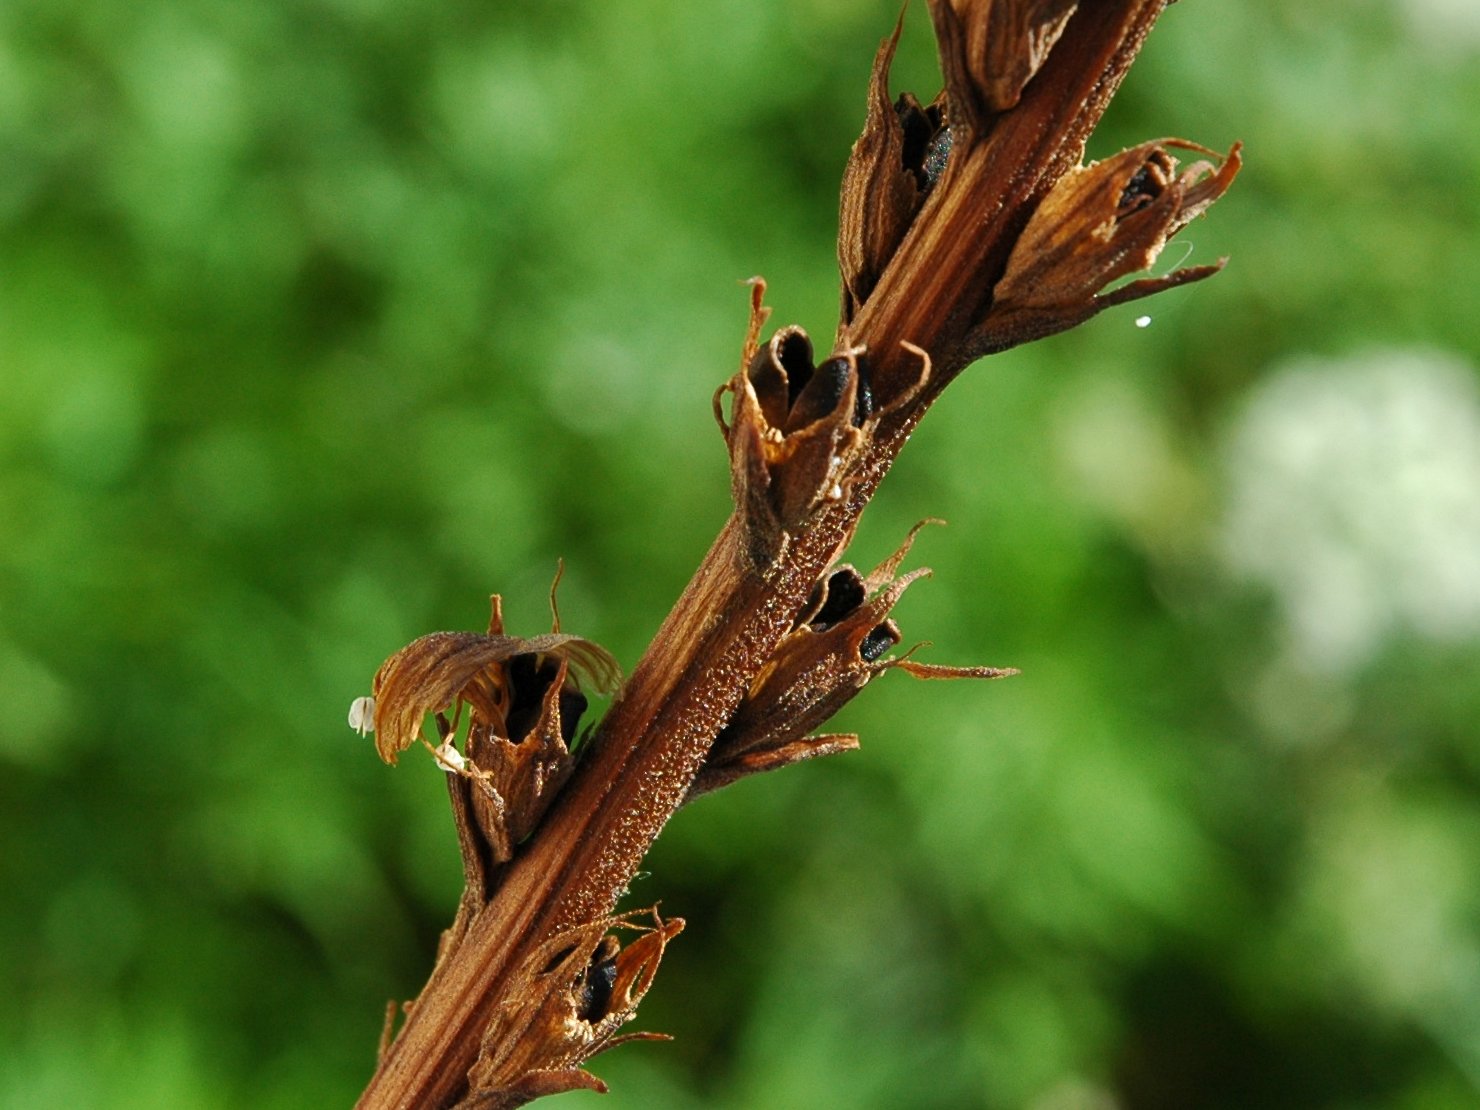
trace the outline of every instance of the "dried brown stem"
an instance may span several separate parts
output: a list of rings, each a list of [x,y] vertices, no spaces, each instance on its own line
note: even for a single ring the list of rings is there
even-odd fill
[[[842,234],[864,237],[840,247],[846,285],[836,354],[814,373],[805,336],[796,331],[780,348],[759,345],[764,314],[757,299],[745,366],[731,383],[730,442],[737,506],[579,761],[532,834],[492,878],[486,849],[469,871],[483,889],[466,896],[433,973],[358,1104],[364,1109],[449,1107],[470,1096],[470,1070],[510,1056],[522,1000],[551,946],[587,957],[656,835],[689,795],[715,740],[745,698],[765,698],[773,685],[756,684],[787,639],[821,634],[805,621],[874,492],[931,400],[960,369],[980,354],[1077,323],[1102,307],[1097,281],[1120,263],[1081,256],[1103,242],[1128,258],[1153,257],[1166,237],[1219,194],[1238,166],[1234,155],[1211,185],[1200,167],[1177,179],[1172,158],[1159,148],[1144,157],[1160,173],[1153,181],[1131,164],[1084,168],[1109,184],[1075,193],[1057,210],[1043,200],[1081,160],[1085,142],[1166,0],[1106,0],[1078,4],[998,0],[992,26],[1022,28],[1023,50],[1003,61],[970,53],[992,4],[976,0],[931,0],[948,93],[928,110],[910,100],[910,126],[935,130],[922,166],[900,168],[901,143],[887,95],[889,41],[876,64],[869,122],[847,177]],[[1009,312],[994,304],[993,291],[1020,262],[1013,249],[1040,208],[1091,245],[1054,263]],[[581,1071],[534,1071],[517,1085],[490,1092],[475,1085],[468,1105],[511,1106],[542,1093],[598,1083]],[[509,677],[501,671],[469,683],[462,700],[497,715]],[[769,767],[808,750],[798,737],[778,735],[770,749],[754,763]],[[644,941],[642,990],[675,923],[661,924]],[[457,812],[465,852],[478,835],[468,795]],[[994,676],[1005,672],[910,665],[916,674]],[[871,674],[856,656],[864,624],[848,643],[858,686]],[[841,685],[809,702],[827,710],[852,694]],[[836,394],[823,391],[825,370],[837,380]],[[917,184],[900,187],[905,169]],[[504,1041],[485,1044],[490,1029]],[[1093,207],[1108,194],[1110,210]]]
[[[469,923],[453,959],[439,965],[358,1106],[365,1107],[446,1107],[463,1093],[482,1030],[501,1001],[504,982],[526,951],[554,932],[607,914],[622,895],[651,843],[683,800],[716,733],[844,540],[857,512],[837,511],[829,529],[813,529],[809,543],[795,547],[791,564],[769,581],[750,570],[738,521],[730,519],[603,723],[600,744],[579,767],[526,850],[511,862],[494,898]]]

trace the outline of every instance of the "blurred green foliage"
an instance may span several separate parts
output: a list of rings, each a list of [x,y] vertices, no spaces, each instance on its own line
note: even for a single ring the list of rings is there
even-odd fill
[[[516,634],[545,629],[547,584],[562,555],[565,626],[606,644],[630,668],[727,512],[727,472],[708,397],[735,364],[751,273],[768,277],[777,318],[831,334],[836,180],[859,124],[871,54],[896,14],[883,0],[500,2],[10,0],[0,8],[0,930],[0,1104],[24,1108],[348,1106],[369,1074],[386,999],[414,994],[457,899],[459,866],[439,774],[417,757],[387,770],[343,719],[383,656],[427,630],[479,627],[497,590]],[[971,369],[924,423],[865,521],[854,558],[871,565],[924,515],[950,517],[915,547],[936,572],[897,613],[930,660],[1018,665],[1025,676],[989,686],[882,680],[837,722],[864,735],[864,750],[741,784],[679,815],[631,895],[687,919],[641,1018],[678,1039],[598,1059],[614,1107],[1451,1107],[1480,1100],[1480,449],[1474,290],[1480,286],[1478,19],[1461,3],[1178,4],[1162,21],[1090,151],[1096,157],[1157,134],[1248,146],[1246,173],[1166,261],[1233,257],[1226,274]],[[895,83],[931,95],[937,82],[923,6],[911,9]],[[1407,368],[1363,394],[1351,360]]]

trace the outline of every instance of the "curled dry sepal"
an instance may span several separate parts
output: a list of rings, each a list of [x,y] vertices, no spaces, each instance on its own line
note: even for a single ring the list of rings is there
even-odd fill
[[[387,659],[374,676],[371,699],[357,699],[349,714],[352,727],[374,728],[377,752],[389,764],[420,739],[448,773],[465,852],[485,869],[511,859],[515,846],[531,831],[574,766],[570,747],[587,704],[582,679],[596,692],[610,695],[620,682],[619,667],[607,651],[591,641],[559,631],[557,615],[553,632],[526,639],[504,635],[500,596],[494,594],[488,633],[440,632],[421,637]],[[454,742],[464,707],[471,714],[463,752]],[[435,716],[439,743],[433,748],[423,737],[424,719]]]
[[[465,868],[466,890],[431,977],[362,1099],[361,1107],[515,1106],[540,1095],[601,1084],[578,1064],[620,1039],[681,920],[659,920],[623,950],[614,934],[637,923],[610,916],[648,847],[680,804],[753,773],[857,746],[856,736],[815,731],[877,675],[896,668],[919,677],[1003,677],[1010,669],[935,666],[888,654],[902,638],[889,612],[922,570],[898,574],[914,535],[867,576],[841,561],[863,509],[922,414],[959,370],[979,356],[1075,326],[1107,307],[1211,275],[1222,261],[1109,287],[1154,263],[1167,241],[1226,192],[1240,166],[1237,144],[1224,157],[1181,139],[1156,140],[1085,165],[1086,140],[1167,0],[928,0],[946,87],[927,103],[887,87],[900,29],[883,42],[873,64],[864,129],[844,169],[838,245],[843,301],[832,351],[819,360],[806,331],[786,326],[765,339],[764,282],[753,279],[749,330],[738,372],[715,393],[714,408],[728,448],[735,512],[596,733],[576,742],[586,689],[607,692],[618,684],[616,664],[597,644],[558,631],[527,639],[504,635],[497,597],[488,633],[435,633],[391,656],[351,713],[352,726],[376,729],[379,754],[392,763],[433,717],[437,742],[424,741],[447,776]],[[462,751],[456,743],[463,710],[470,718]],[[1180,169],[1174,151],[1204,156]]]

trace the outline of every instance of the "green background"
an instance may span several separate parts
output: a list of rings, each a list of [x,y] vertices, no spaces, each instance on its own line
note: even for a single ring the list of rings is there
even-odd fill
[[[0,1104],[9,1107],[324,1107],[349,1105],[369,1074],[386,999],[414,994],[457,899],[460,871],[439,773],[422,757],[386,769],[344,718],[384,656],[424,631],[480,627],[498,590],[514,633],[545,631],[547,583],[562,556],[564,623],[632,665],[728,511],[726,464],[708,398],[734,367],[745,326],[744,277],[766,275],[776,316],[828,337],[836,316],[835,185],[860,122],[869,61],[896,8],[873,0],[495,3],[355,0],[10,0],[0,7],[0,1055]],[[928,661],[1021,666],[1023,677],[988,685],[882,678],[835,723],[863,735],[864,750],[742,783],[679,814],[631,894],[686,919],[638,1023],[678,1036],[597,1059],[613,1095],[564,1095],[569,1107],[1450,1107],[1480,1100],[1480,344],[1473,316],[1480,279],[1480,19],[1462,4],[1254,0],[1171,8],[1092,144],[1094,156],[1161,134],[1247,148],[1248,166],[1230,194],[1158,264],[1233,258],[1225,274],[971,368],[929,415],[865,519],[852,558],[872,566],[923,516],[951,520],[921,535],[911,562],[934,567],[895,614]],[[894,87],[938,87],[923,4],[910,10]]]

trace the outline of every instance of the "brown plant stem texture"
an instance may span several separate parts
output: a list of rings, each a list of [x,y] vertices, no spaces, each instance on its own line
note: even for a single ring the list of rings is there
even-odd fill
[[[613,662],[596,646],[558,631],[526,640],[505,636],[497,604],[487,634],[437,633],[403,649],[377,674],[373,712],[379,749],[389,760],[416,740],[416,723],[428,712],[436,718],[438,763],[447,774],[468,886],[430,977],[361,1097],[361,1108],[508,1107],[573,1087],[605,1088],[578,1065],[621,1039],[614,1030],[632,1016],[679,921],[610,916],[652,842],[684,801],[748,773],[856,746],[856,737],[808,734],[873,677],[894,666],[920,677],[1001,677],[1007,670],[936,667],[883,653],[900,641],[888,609],[914,576],[895,573],[909,546],[866,576],[840,563],[864,508],[931,401],[973,359],[1077,325],[1104,308],[1212,274],[1222,263],[1104,288],[1151,265],[1167,239],[1224,193],[1239,168],[1238,147],[1221,157],[1179,139],[1148,143],[1089,166],[1080,165],[1087,140],[1166,0],[929,0],[946,87],[930,104],[888,93],[888,71],[899,29],[881,47],[872,75],[867,121],[844,175],[839,244],[844,306],[832,352],[815,366],[806,333],[786,327],[763,342],[762,284],[756,282],[744,361],[715,402],[732,463],[735,510],[594,735],[574,745],[586,687],[610,685]],[[1179,172],[1174,149],[1210,156]],[[455,743],[463,709],[470,725],[461,751]]]

